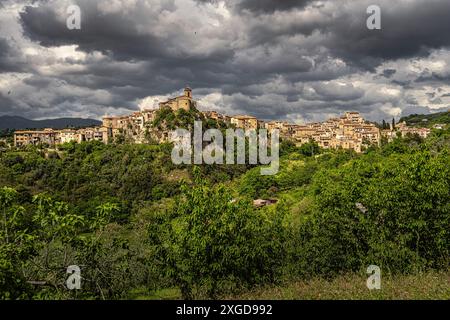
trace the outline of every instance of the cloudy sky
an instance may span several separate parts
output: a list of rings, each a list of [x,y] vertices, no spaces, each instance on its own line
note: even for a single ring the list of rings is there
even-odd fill
[[[229,114],[247,113],[263,119],[281,119],[297,122],[322,120],[349,110],[359,111],[368,119],[378,121],[415,113],[427,113],[446,110],[450,107],[450,0],[335,0],[325,1],[303,0],[233,0],[229,1],[203,0],[0,0],[0,115],[19,115],[34,119],[64,117],[83,117],[100,118],[104,115],[118,115],[145,108],[151,108],[167,97],[181,94],[183,86],[190,85],[201,110],[215,110]],[[376,3],[381,9],[381,30],[370,30],[366,27],[367,7]],[[69,30],[66,25],[67,9],[72,3],[81,7],[81,30]]]

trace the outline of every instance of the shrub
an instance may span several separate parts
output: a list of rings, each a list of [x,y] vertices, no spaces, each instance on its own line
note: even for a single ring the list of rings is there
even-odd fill
[[[281,217],[277,215],[271,217],[263,215],[257,211],[247,202],[233,200],[229,191],[224,186],[212,187],[200,178],[197,171],[195,179],[195,186],[191,187],[184,186],[182,196],[178,199],[171,215],[171,220],[166,222],[165,228],[169,230],[162,239],[160,234],[157,241],[165,249],[159,252],[165,257],[168,275],[177,286],[181,287],[183,298],[191,298],[197,296],[205,296],[213,298],[222,293],[265,281],[272,281],[279,265],[281,256],[280,251],[282,246]]]

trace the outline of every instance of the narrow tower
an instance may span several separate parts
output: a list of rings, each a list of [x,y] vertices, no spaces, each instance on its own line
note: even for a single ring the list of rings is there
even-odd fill
[[[185,96],[191,99],[192,99],[192,89],[188,87],[187,86],[184,90],[184,92]]]

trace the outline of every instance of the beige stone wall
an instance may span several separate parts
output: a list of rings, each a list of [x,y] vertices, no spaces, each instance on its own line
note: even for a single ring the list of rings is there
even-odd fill
[[[44,129],[46,130],[32,131],[16,131],[14,134],[14,146],[35,145],[44,143],[48,144],[52,146],[56,144],[56,132],[51,129]]]

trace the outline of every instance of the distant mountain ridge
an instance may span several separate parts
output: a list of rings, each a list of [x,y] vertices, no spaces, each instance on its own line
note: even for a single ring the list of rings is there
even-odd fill
[[[17,116],[0,116],[0,130],[4,130],[8,129],[13,130],[36,129],[50,128],[57,129],[61,129],[73,127],[82,127],[97,126],[102,124],[102,122],[94,119],[74,118],[59,118],[55,119],[33,120],[27,119],[23,117]]]

